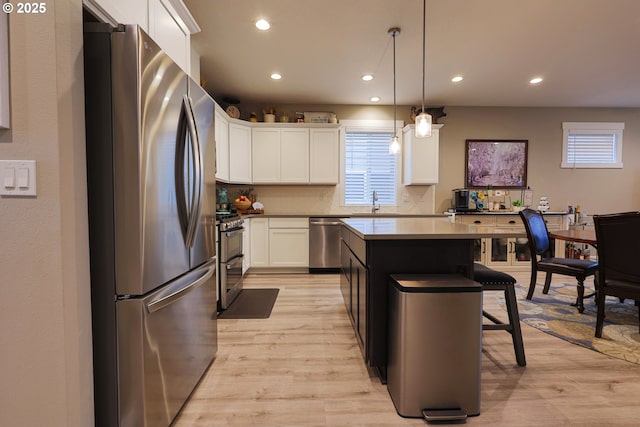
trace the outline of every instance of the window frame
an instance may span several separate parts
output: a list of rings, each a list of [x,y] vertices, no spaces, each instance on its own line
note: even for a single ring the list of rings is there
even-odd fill
[[[623,168],[622,156],[623,138],[623,132],[625,125],[623,122],[563,122],[563,140],[561,168],[569,168],[574,169],[581,168],[604,169],[614,169]],[[610,162],[589,163],[573,162],[568,162],[569,136],[578,134],[595,135],[614,135],[615,162]]]
[[[349,132],[394,132],[394,120],[341,120],[340,135],[340,201],[340,206],[346,208],[371,207],[371,202],[360,204],[346,204],[345,196],[346,178],[346,134]],[[395,154],[396,158],[395,183],[395,203],[379,203],[380,206],[396,207],[399,206],[399,198],[401,189],[402,163],[401,155],[403,148],[402,130],[404,122],[399,120],[395,122],[395,129],[398,134],[401,146],[400,151]]]

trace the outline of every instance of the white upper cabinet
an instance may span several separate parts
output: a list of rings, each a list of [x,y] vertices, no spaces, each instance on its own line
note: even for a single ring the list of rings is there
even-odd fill
[[[147,17],[147,0],[84,0],[83,5],[101,19],[113,25],[120,24],[138,24],[145,32],[149,33]]]
[[[229,124],[225,114],[220,107],[216,103],[215,118],[215,124],[216,158],[216,180],[224,182],[229,182],[230,177],[229,174]]]
[[[252,131],[252,177],[254,183],[280,183],[280,129],[276,128],[254,128]]]
[[[229,182],[236,183],[247,184],[252,183],[252,175],[251,170],[252,160],[252,154],[251,127],[247,125],[235,123],[229,123]]]
[[[430,185],[437,184],[439,179],[439,130],[443,125],[434,124],[432,127],[432,134],[430,137],[420,138],[415,137],[415,125],[408,125],[403,128],[403,139],[404,145],[403,149],[404,163],[403,185]]]
[[[310,143],[309,148],[309,182],[313,184],[337,184],[339,176],[339,146],[338,129],[333,129],[311,128],[309,139]]]
[[[194,33],[200,32],[200,28],[190,13],[182,0],[84,0],[83,5],[101,19],[113,25],[122,24],[137,24],[186,72],[191,75],[191,58],[190,35]],[[200,70],[196,70],[198,75]]]
[[[182,22],[169,0],[149,0],[149,34],[158,44],[185,72],[189,73],[190,69],[190,32]]]
[[[252,131],[252,175],[254,183],[289,183],[293,184],[300,183],[305,184],[309,182],[309,128],[292,127],[286,128],[254,127]]]
[[[281,183],[309,183],[309,129],[301,128],[287,128],[281,130],[281,139],[280,143]]]

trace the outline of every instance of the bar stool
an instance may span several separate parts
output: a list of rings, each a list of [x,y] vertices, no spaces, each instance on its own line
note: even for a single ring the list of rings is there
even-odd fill
[[[492,322],[491,324],[482,324],[482,330],[504,330],[509,332],[512,336],[513,343],[516,359],[519,366],[526,366],[526,361],[519,319],[519,315],[515,293],[515,287],[516,279],[510,275],[503,272],[497,271],[478,263],[474,263],[474,280],[482,285],[482,291],[504,291],[506,308],[508,313],[509,323],[505,323],[483,309],[483,316]]]

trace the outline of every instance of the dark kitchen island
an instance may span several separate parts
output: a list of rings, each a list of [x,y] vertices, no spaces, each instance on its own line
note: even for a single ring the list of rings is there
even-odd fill
[[[341,291],[366,363],[377,371],[382,381],[386,382],[388,293],[389,275],[394,274],[460,274],[473,278],[473,241],[478,238],[493,237],[502,233],[494,228],[475,226],[450,222],[448,218],[362,218],[362,219],[343,219],[341,250]]]

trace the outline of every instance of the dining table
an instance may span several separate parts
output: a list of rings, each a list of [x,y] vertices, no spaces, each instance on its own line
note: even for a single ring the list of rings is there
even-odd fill
[[[549,232],[550,237],[561,240],[579,243],[587,244],[597,248],[597,240],[595,230],[591,229],[569,229],[567,230],[557,230]]]

